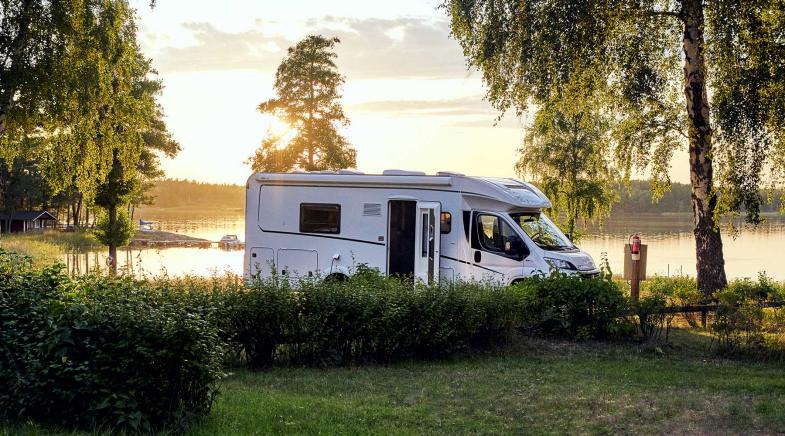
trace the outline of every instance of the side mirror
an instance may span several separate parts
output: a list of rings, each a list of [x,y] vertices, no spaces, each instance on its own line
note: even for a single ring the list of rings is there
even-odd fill
[[[513,256],[522,259],[529,255],[529,250],[520,238],[513,236],[506,239],[504,244],[505,252],[508,256]]]
[[[569,232],[564,235],[567,237],[572,243],[573,241],[573,234],[570,232]]]

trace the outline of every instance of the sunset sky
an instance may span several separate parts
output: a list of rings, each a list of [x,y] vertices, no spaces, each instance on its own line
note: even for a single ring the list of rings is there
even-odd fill
[[[168,177],[214,182],[243,183],[251,170],[242,162],[252,154],[270,125],[255,109],[260,102],[272,96],[273,75],[287,48],[309,33],[340,37],[337,65],[346,78],[342,101],[352,124],[343,132],[358,152],[358,169],[370,173],[393,167],[430,172],[449,170],[476,175],[514,176],[513,168],[526,124],[510,113],[494,126],[498,114],[483,98],[485,92],[478,72],[468,72],[458,43],[450,37],[445,14],[434,0],[401,0],[394,2],[289,0],[285,2],[226,0],[220,2],[201,0],[159,0],[154,10],[149,8],[149,0],[133,0],[139,14],[140,40],[145,54],[151,58],[165,85],[161,100],[167,115],[168,126],[184,149],[178,157],[163,163]],[[685,161],[678,156],[672,172],[674,181],[688,181]]]

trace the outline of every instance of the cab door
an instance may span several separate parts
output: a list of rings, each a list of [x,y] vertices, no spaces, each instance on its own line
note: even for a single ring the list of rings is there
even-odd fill
[[[427,284],[438,283],[439,276],[440,244],[440,228],[438,224],[440,219],[441,207],[439,203],[433,202],[417,202],[417,210],[416,225],[414,274],[415,280],[421,280]]]
[[[490,280],[505,284],[512,279],[532,275],[531,267],[527,265],[526,260],[530,253],[529,249],[511,224],[499,214],[491,212],[474,212],[473,217],[471,241],[473,274],[474,279]]]

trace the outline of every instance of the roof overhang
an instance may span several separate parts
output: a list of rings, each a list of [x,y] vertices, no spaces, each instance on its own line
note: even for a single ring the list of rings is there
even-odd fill
[[[452,177],[446,176],[395,175],[365,175],[309,173],[305,174],[289,173],[259,173],[254,176],[256,181],[262,184],[291,185],[340,185],[363,186],[440,186],[444,187],[452,185]]]

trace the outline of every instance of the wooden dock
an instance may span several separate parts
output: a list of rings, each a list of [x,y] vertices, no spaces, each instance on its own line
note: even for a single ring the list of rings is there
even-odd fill
[[[227,245],[222,244],[218,241],[211,241],[206,239],[189,236],[176,233],[157,230],[138,230],[128,246],[135,248],[161,248],[180,247],[203,248],[209,248],[214,245],[230,250],[238,249],[244,249],[244,243]]]

